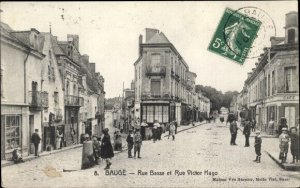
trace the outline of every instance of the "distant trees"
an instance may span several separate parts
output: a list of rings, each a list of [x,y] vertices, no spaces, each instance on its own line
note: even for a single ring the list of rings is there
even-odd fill
[[[210,100],[212,104],[212,110],[217,110],[219,111],[222,106],[223,106],[229,109],[231,101],[234,95],[238,94],[240,92],[234,91],[228,91],[223,94],[223,93],[210,86],[196,85],[195,88],[196,92],[201,91],[204,96],[210,99]]]

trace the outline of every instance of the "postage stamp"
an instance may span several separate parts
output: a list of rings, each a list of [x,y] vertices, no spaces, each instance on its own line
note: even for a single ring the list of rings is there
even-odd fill
[[[259,30],[261,25],[260,21],[254,18],[228,8],[226,8],[217,28],[215,33],[209,45],[208,50],[230,59],[240,64],[244,63],[247,56],[254,41],[257,37],[257,34]]]

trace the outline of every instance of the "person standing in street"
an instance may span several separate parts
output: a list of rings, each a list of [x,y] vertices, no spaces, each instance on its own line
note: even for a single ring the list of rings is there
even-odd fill
[[[161,124],[157,122],[157,139],[160,140],[161,140],[162,130]]]
[[[142,158],[140,157],[140,153],[142,142],[142,137],[140,133],[139,129],[137,129],[136,133],[135,133],[133,138],[134,148],[134,158],[136,158],[136,153],[138,153],[138,158]]]
[[[300,153],[299,136],[298,131],[296,127],[292,127],[290,130],[291,144],[291,153],[293,157],[293,161],[291,162],[292,164],[296,162],[298,163]]]
[[[38,133],[38,129],[35,129],[35,133],[32,134],[31,141],[34,145],[35,151],[35,156],[38,157],[39,157],[38,151],[40,140],[41,142],[41,139]]]
[[[141,130],[142,140],[145,140],[145,137],[146,133],[145,135],[146,127],[148,127],[148,123],[147,125],[146,120],[143,120],[142,124],[141,125]]]
[[[175,119],[173,122],[174,122],[175,128],[175,134],[177,134],[178,123]]]
[[[281,135],[279,137],[279,141],[280,153],[279,158],[281,161],[281,163],[285,163],[286,162],[288,150],[290,138],[287,132],[288,130],[288,129],[284,127],[281,131],[282,131]]]
[[[256,159],[255,158],[254,162],[260,163],[261,155],[261,148],[262,140],[260,135],[260,131],[256,131],[255,141],[254,146],[255,147]]]
[[[153,132],[153,140],[154,144],[157,139],[159,137],[157,136],[158,134],[158,126],[160,126],[158,122],[157,121],[156,119],[155,122],[153,125],[152,134]]]
[[[285,117],[281,117],[280,122],[280,124],[278,128],[278,134],[281,135],[283,127],[284,128],[288,128],[287,121]]]
[[[236,119],[230,119],[229,121],[230,125],[230,129],[231,137],[230,145],[237,145],[235,142],[237,135],[237,130],[238,130],[236,121],[234,120]]]
[[[251,133],[251,127],[249,119],[246,119],[245,121],[243,133],[245,136],[245,147],[249,147],[250,146],[249,142],[249,138]]]
[[[174,122],[171,122],[169,126],[169,134],[168,138],[169,140],[169,136],[172,135],[172,139],[174,142],[175,138],[175,126]]]
[[[253,132],[255,132],[256,128],[256,120],[254,118],[251,124],[252,133]]]
[[[105,160],[106,161],[106,165],[105,170],[110,168],[110,167],[112,163],[110,161],[111,158],[114,157],[113,147],[112,146],[108,128],[104,128],[106,129],[103,129],[102,134],[103,132],[103,138],[101,142],[101,158]]]
[[[126,140],[127,141],[128,151],[128,158],[132,158],[132,151],[134,143],[133,142],[133,132],[131,128],[129,131],[129,133]]]
[[[101,147],[97,136],[95,135],[94,134],[92,138],[93,146],[93,152],[95,160],[95,163],[98,164],[100,156],[100,149]]]

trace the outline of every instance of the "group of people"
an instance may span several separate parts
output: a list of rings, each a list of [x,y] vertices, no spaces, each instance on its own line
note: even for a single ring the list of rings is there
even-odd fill
[[[288,129],[288,125],[286,124],[286,120],[285,118],[281,118],[281,119],[278,131],[279,135],[279,145],[280,151],[279,158],[281,161],[281,163],[285,163],[287,158],[287,155],[289,147],[289,143],[291,143],[290,150],[291,148],[291,153],[293,157],[293,161],[290,163],[294,163],[299,161],[300,157],[299,135],[299,117],[298,120],[298,126],[296,127],[291,127],[289,132]],[[242,122],[243,129],[243,133],[245,136],[245,147],[249,147],[250,146],[249,139],[251,132],[251,128],[253,132],[253,123],[254,121],[251,122],[248,118],[245,118]],[[261,153],[262,137],[261,139],[260,131],[256,131],[255,141],[254,144],[256,156],[256,159],[253,161],[260,163]],[[236,143],[236,139],[238,131],[237,121],[233,118],[229,121],[230,125],[230,130],[231,136],[230,145],[237,145]]]

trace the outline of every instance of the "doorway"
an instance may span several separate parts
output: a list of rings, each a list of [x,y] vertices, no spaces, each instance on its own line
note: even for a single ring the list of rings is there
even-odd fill
[[[287,121],[288,128],[290,128],[294,126],[295,126],[295,107],[290,106],[286,106],[288,107],[285,107],[285,117]]]

